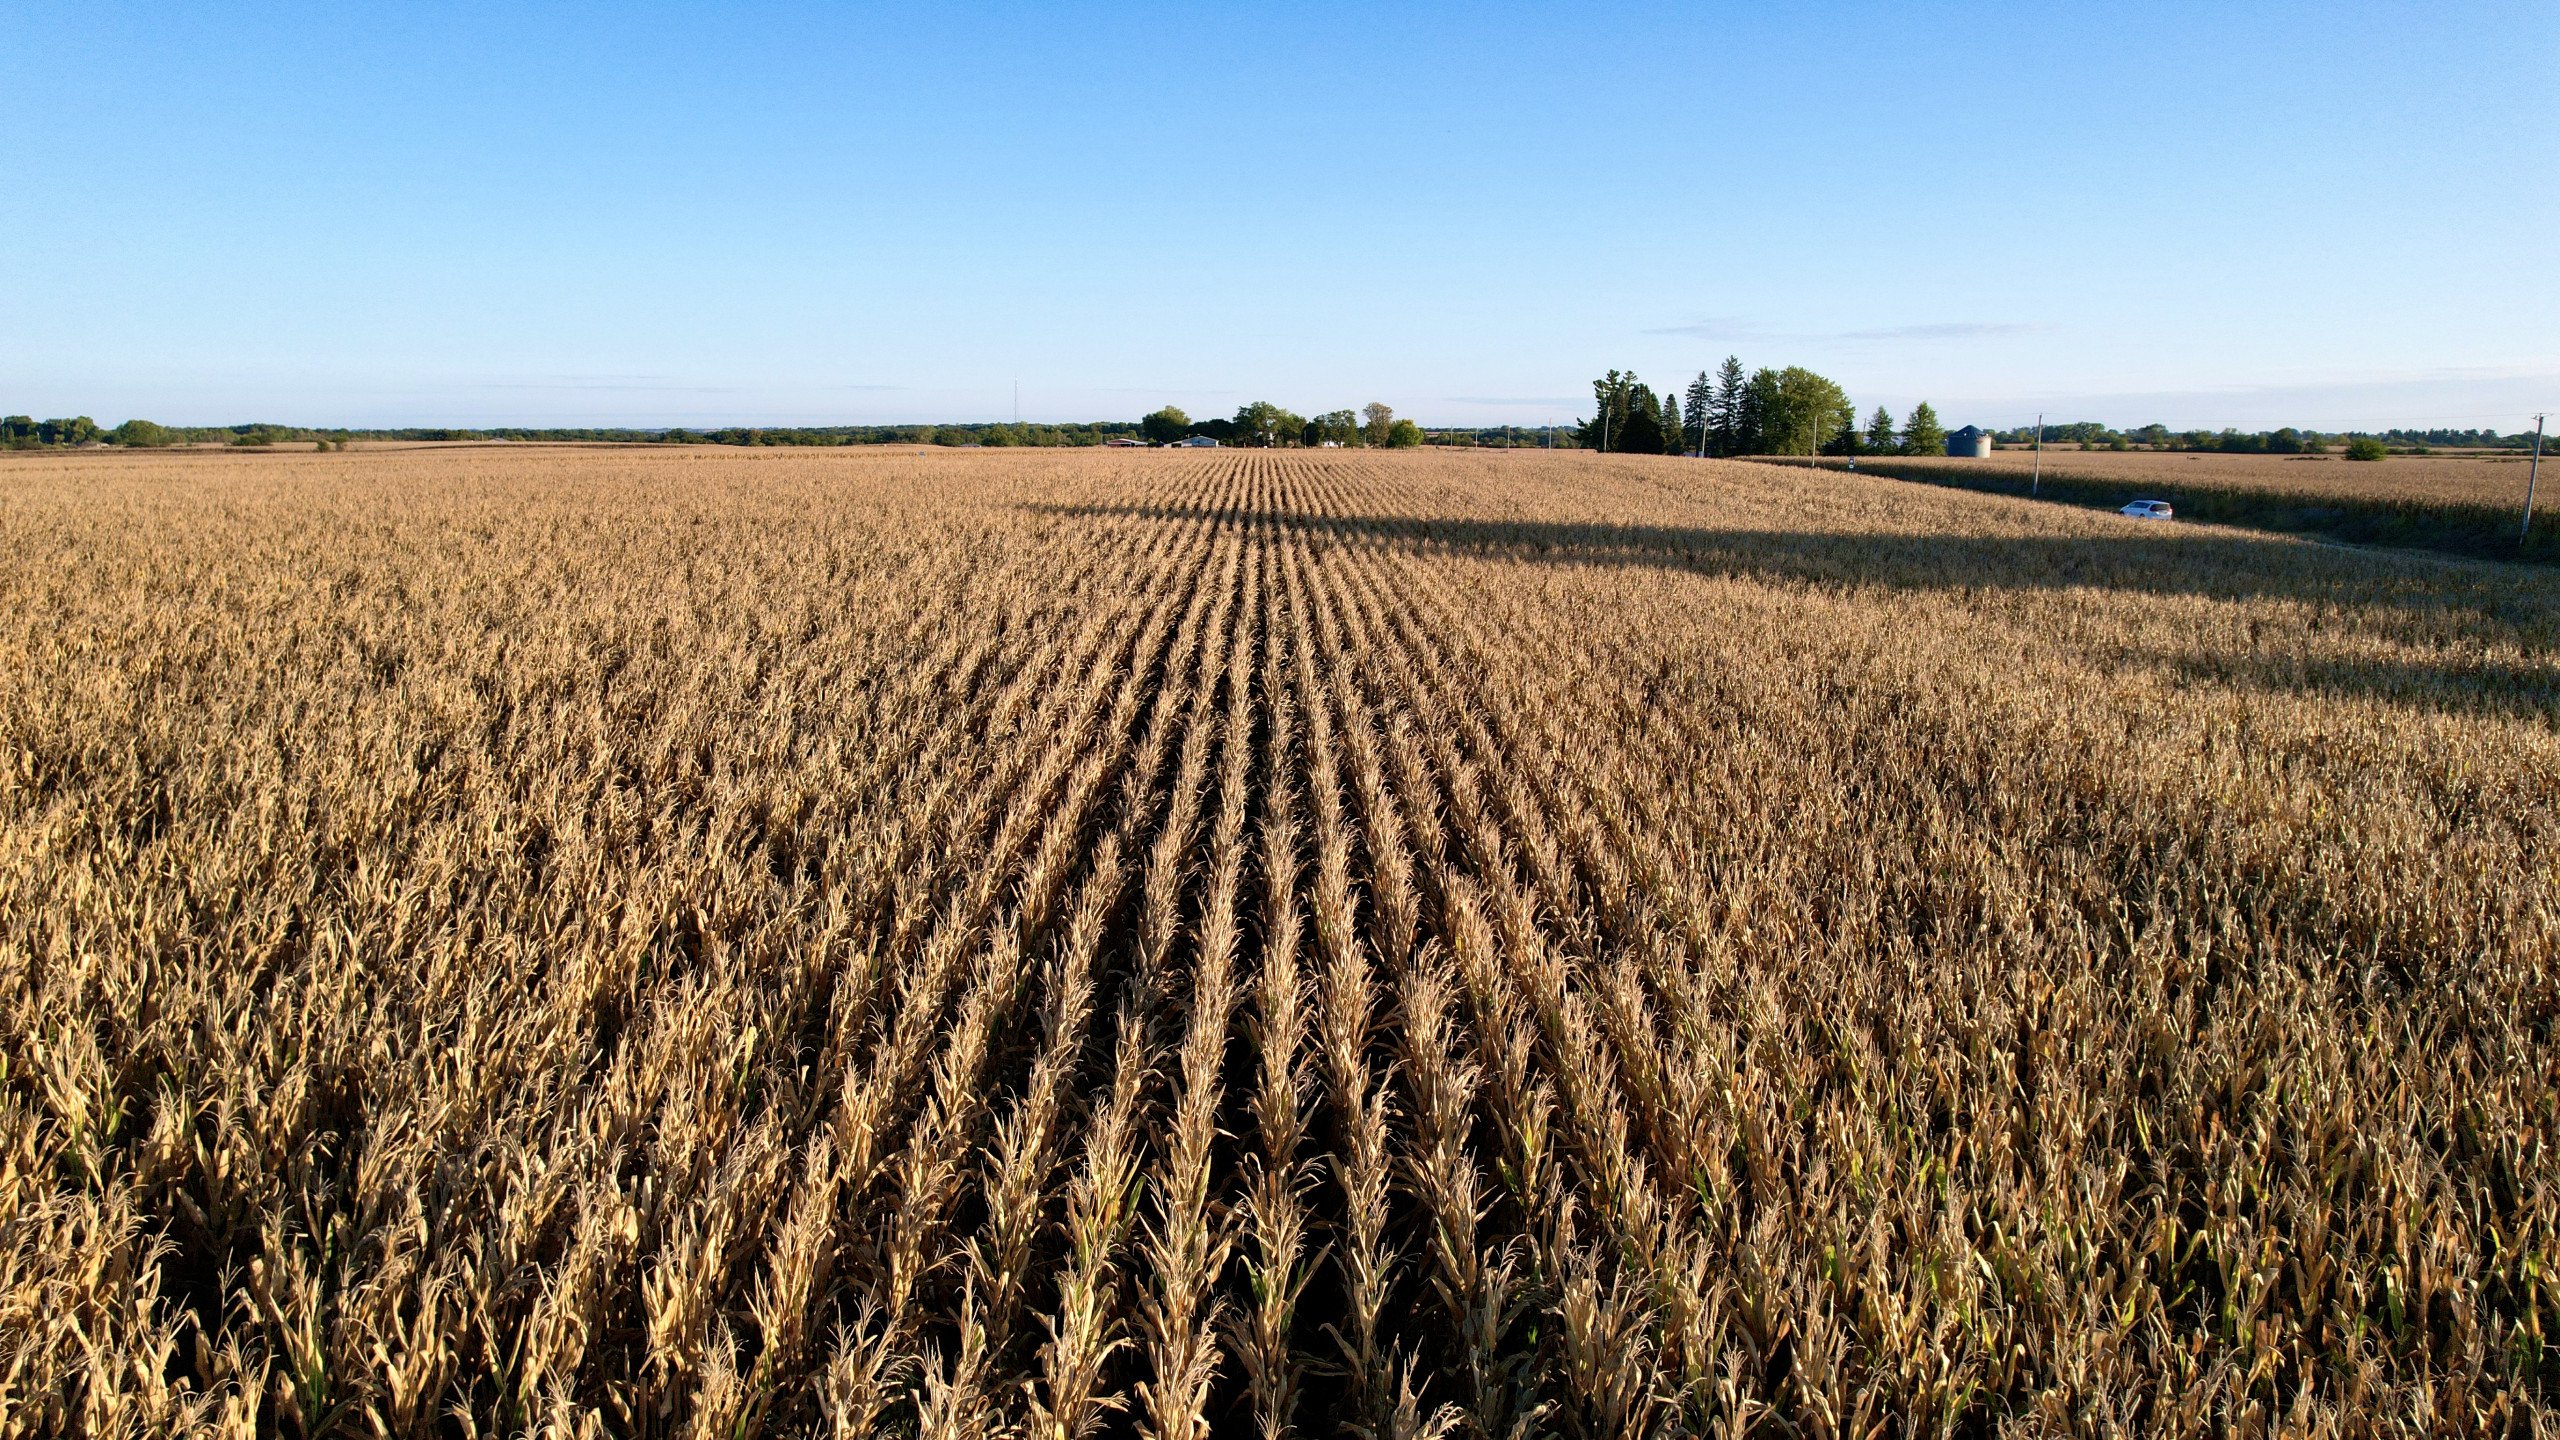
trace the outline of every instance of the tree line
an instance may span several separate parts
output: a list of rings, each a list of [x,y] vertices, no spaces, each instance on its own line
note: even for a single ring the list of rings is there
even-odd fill
[[[1801,366],[1746,368],[1730,355],[1715,373],[1701,372],[1682,395],[1667,389],[1659,394],[1632,373],[1612,370],[1593,382],[1594,414],[1575,428],[1577,446],[1622,453],[1699,455],[1703,456],[1788,455],[1936,454],[1944,451],[1945,433],[1932,406],[1922,401],[1900,424],[1880,405],[1861,427],[1855,407],[1839,383]]]
[[[1144,417],[1139,426],[1143,438],[1157,445],[1171,444],[1196,437],[1215,440],[1222,444],[1266,448],[1296,446],[1411,448],[1424,444],[1424,433],[1414,421],[1397,417],[1387,404],[1372,401],[1356,412],[1345,408],[1306,418],[1265,400],[1241,405],[1233,417],[1194,420],[1177,406],[1168,405]]]
[[[1131,422],[1069,422],[1065,423],[1000,422],[814,427],[725,427],[714,429],[673,428],[661,431],[625,432],[611,436],[569,436],[554,432],[522,438],[624,438],[637,443],[704,444],[767,446],[931,445],[946,447],[1091,447],[1136,434],[1138,427]]]
[[[2536,434],[2528,429],[2504,435],[2490,429],[2406,429],[2394,428],[2373,436],[2386,442],[2418,447],[2530,449],[2536,442]],[[2546,433],[2540,440],[2547,451],[2551,445],[2551,436]]]
[[[2280,454],[2325,453],[2327,436],[2286,426],[2272,431],[2248,433],[2235,430],[2172,432],[2160,424],[2120,430],[2095,421],[2053,423],[1992,431],[1995,443],[2017,445],[2041,444],[2049,448],[2076,446],[2081,449],[2126,451],[2136,448],[2189,451]]]
[[[104,442],[107,436],[89,416],[39,420],[23,415],[0,416],[0,448],[28,448],[84,445]]]
[[[39,420],[23,415],[0,416],[0,449],[70,448],[97,445],[148,448],[190,444],[266,445],[298,441],[342,445],[348,437],[370,433],[259,423],[212,427],[165,426],[146,419],[130,419],[108,430],[86,416]]]
[[[2048,423],[2041,428],[2041,442],[2048,447],[2077,445],[2080,449],[2126,451],[2138,448],[2186,452],[2283,455],[2328,453],[2332,447],[2383,446],[2383,453],[2429,453],[2434,447],[2528,449],[2535,443],[2532,431],[2503,434],[2491,429],[2449,430],[2322,431],[2288,426],[2250,433],[2236,429],[2172,431],[2160,423],[2121,429],[2094,421]],[[2026,426],[1992,432],[1996,441],[2005,444],[2033,444],[2039,439],[2038,427]]]
[[[1610,371],[1594,382],[1594,415],[1562,432],[1516,426],[1425,430],[1381,403],[1304,418],[1270,402],[1250,402],[1230,417],[1195,421],[1171,405],[1137,421],[806,426],[636,427],[310,427],[261,422],[216,426],[174,426],[135,417],[108,429],[86,415],[38,420],[26,415],[0,416],[0,449],[222,444],[249,447],[305,442],[340,448],[350,441],[523,441],[772,446],[937,445],[946,447],[1095,446],[1122,437],[1164,444],[1199,435],[1232,445],[1408,448],[1429,443],[1523,447],[1555,444],[1625,453],[1700,455],[1932,455],[1942,453],[1946,436],[1934,409],[1924,401],[1899,422],[1880,405],[1861,423],[1839,384],[1801,367],[1745,369],[1731,356],[1718,371],[1700,374],[1683,392],[1656,391],[1630,372]],[[2324,454],[2343,447],[2353,459],[2450,449],[2527,449],[2534,443],[2531,431],[2428,429],[2328,432],[2290,426],[2250,433],[2234,429],[2173,431],[2159,423],[2119,429],[2094,420],[2043,425],[2040,438],[2046,447],[2275,455]],[[2025,426],[1990,431],[1999,445],[2035,444],[2039,429]]]
[[[1657,392],[1630,372],[1611,370],[1593,382],[1594,414],[1573,429],[1573,445],[1624,453],[1725,457],[1753,455],[1916,456],[1944,454],[1947,434],[1932,405],[1922,401],[1899,422],[1880,405],[1862,423],[1840,384],[1798,365],[1746,371],[1737,357],[1729,357],[1716,372],[1699,374],[1682,393]],[[2388,453],[2427,453],[2433,447],[2526,449],[2534,443],[2531,431],[2503,434],[2491,429],[2324,432],[2287,426],[2251,433],[2235,429],[2174,431],[2159,423],[2121,430],[2092,420],[1990,430],[1997,444],[2063,446],[2281,455],[2324,454],[2341,447],[2354,459],[2378,459]]]
[[[1051,424],[988,422],[973,423],[791,427],[736,426],[715,428],[549,427],[406,427],[372,428],[306,427],[261,422],[211,427],[166,426],[138,418],[105,430],[88,417],[37,421],[26,416],[0,417],[0,448],[53,448],[103,444],[137,448],[213,444],[253,447],[302,442],[341,447],[348,441],[500,441],[829,446],[897,444],[956,446],[1091,446],[1138,433],[1134,422],[1110,421]]]

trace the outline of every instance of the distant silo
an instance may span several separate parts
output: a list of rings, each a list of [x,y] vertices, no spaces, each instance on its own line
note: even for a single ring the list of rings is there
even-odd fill
[[[1946,441],[1946,455],[1957,458],[1987,458],[1993,453],[1993,439],[1989,432],[1978,427],[1969,425],[1948,434]]]

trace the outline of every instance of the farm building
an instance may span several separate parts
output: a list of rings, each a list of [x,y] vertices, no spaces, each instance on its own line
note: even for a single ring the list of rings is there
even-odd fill
[[[1205,436],[1193,436],[1173,443],[1179,447],[1202,448],[1218,448],[1221,442],[1213,438]]]
[[[1946,439],[1946,453],[1949,457],[1968,458],[1986,458],[1992,453],[1993,441],[1990,433],[1978,427],[1968,425],[1949,434]]]

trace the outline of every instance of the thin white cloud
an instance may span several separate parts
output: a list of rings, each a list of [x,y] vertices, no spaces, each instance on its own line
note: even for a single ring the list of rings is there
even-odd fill
[[[1809,337],[1856,341],[1955,340],[1995,337],[2033,332],[2040,327],[2019,323],[1979,322],[1947,322],[1839,332],[1825,337]]]
[[[1728,341],[1748,341],[1778,338],[1764,326],[1734,317],[1725,317],[1697,321],[1680,325],[1647,329],[1644,334],[1675,336],[1694,339]]]
[[[693,385],[673,382],[671,377],[649,376],[567,376],[550,379],[476,382],[466,388],[478,390],[523,391],[590,391],[689,394],[718,394],[735,393],[734,387]]]
[[[1834,331],[1784,330],[1736,317],[1725,317],[1645,330],[1645,334],[1739,343],[1904,342],[1957,341],[1991,338],[2036,332],[2041,326],[2008,322],[1937,322]]]
[[[585,377],[571,376],[548,380],[479,382],[467,388],[482,390],[569,391],[669,394],[722,395],[745,393],[748,386],[675,383],[671,377],[649,376],[623,376]],[[823,392],[894,392],[907,387],[885,384],[822,384],[810,388]]]

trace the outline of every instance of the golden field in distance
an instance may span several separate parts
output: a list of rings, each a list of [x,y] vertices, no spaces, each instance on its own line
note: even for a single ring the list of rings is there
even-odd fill
[[[335,453],[0,456],[0,1268],[0,1434],[1281,1435],[2528,1432],[2551,1425],[2560,1266],[2560,573],[2380,552],[1777,466],[1529,452],[1168,452],[466,448]]]

